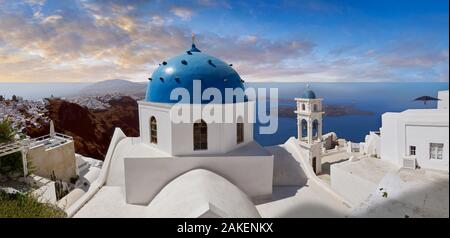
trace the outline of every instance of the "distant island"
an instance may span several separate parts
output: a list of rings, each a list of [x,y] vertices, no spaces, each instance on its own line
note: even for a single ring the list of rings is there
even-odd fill
[[[352,105],[344,105],[330,104],[328,105],[323,105],[324,113],[325,116],[335,117],[339,116],[354,115],[374,115],[374,112],[363,110],[356,108]],[[282,106],[278,107],[278,116],[281,117],[296,117],[296,114],[293,112],[297,109],[296,108],[295,106]]]
[[[126,80],[120,79],[110,79],[108,80],[100,81],[90,85],[86,86],[72,96],[101,96],[109,94],[119,94],[131,96],[144,96],[146,92],[147,86],[147,82],[134,82]]]

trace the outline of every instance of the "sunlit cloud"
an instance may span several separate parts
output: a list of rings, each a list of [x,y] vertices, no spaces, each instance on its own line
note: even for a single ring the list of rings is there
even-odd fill
[[[181,19],[181,20],[185,21],[189,21],[193,15],[195,13],[190,9],[182,7],[172,7],[170,11],[175,15]]]
[[[190,37],[192,32],[199,28],[200,22],[193,22],[211,9],[223,10],[225,15],[238,7],[227,1],[209,1],[199,0],[195,6],[188,6],[181,4],[158,4],[147,1],[123,1],[119,0],[101,1],[89,0],[71,1],[54,9],[48,6],[49,2],[36,0],[20,2],[12,1],[2,2],[0,9],[0,81],[5,82],[34,81],[59,82],[66,81],[89,82],[113,78],[120,78],[144,82],[161,61],[183,52],[190,47]],[[252,29],[248,27],[245,34],[233,33],[223,34],[220,29],[208,28],[197,33],[197,46],[204,52],[221,58],[234,67],[246,81],[359,81],[367,82],[378,81],[448,81],[448,44],[425,44],[420,41],[397,39],[368,46],[364,41],[330,43],[311,36],[294,32],[282,35],[269,34],[278,29]],[[315,6],[315,11],[334,11],[332,5]],[[247,26],[247,22],[242,21],[242,26]]]

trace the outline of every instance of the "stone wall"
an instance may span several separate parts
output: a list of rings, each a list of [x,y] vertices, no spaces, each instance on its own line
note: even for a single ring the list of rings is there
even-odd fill
[[[50,178],[54,170],[56,178],[61,180],[65,182],[70,182],[70,178],[77,176],[76,175],[76,164],[74,144],[72,140],[61,145],[57,146],[53,148],[46,149],[45,145],[38,146],[30,149],[28,153],[28,157],[31,161],[31,172],[41,177]]]

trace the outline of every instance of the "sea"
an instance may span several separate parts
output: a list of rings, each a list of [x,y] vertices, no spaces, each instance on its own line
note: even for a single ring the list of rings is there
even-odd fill
[[[309,88],[313,90],[317,97],[323,98],[323,104],[348,105],[361,110],[372,112],[372,115],[360,115],[326,116],[323,119],[323,133],[335,132],[339,138],[343,138],[355,142],[362,142],[370,131],[378,131],[381,126],[381,115],[386,112],[400,112],[407,109],[436,108],[437,104],[436,101],[430,101],[425,104],[420,101],[415,101],[414,99],[421,96],[427,96],[436,97],[439,90],[448,90],[448,82],[434,82],[432,83],[309,83]],[[281,144],[291,137],[297,135],[297,123],[295,117],[278,117],[278,128],[275,134],[260,134],[260,128],[261,124],[258,119],[255,124],[254,133],[254,139],[264,146]],[[248,87],[261,88],[267,88],[267,93],[271,87],[278,89],[278,107],[287,106],[295,106],[295,102],[294,98],[301,96],[307,85],[306,83],[249,83]]]
[[[425,103],[413,99],[422,96],[428,96],[437,97],[437,92],[441,90],[448,90],[448,82],[415,82],[413,83],[309,83],[309,88],[313,90],[317,96],[323,98],[323,104],[349,105],[362,110],[372,112],[372,115],[358,115],[326,116],[323,120],[323,132],[336,132],[338,137],[355,142],[361,142],[370,131],[378,131],[381,126],[381,115],[386,112],[400,112],[407,109],[435,108],[437,103],[433,100]],[[14,94],[30,100],[34,100],[52,96],[61,97],[73,95],[90,84],[86,83],[0,83],[0,95],[9,98]],[[257,118],[254,130],[254,139],[264,146],[274,145],[283,143],[289,138],[297,134],[296,118],[290,117],[278,117],[273,119],[277,119],[277,131],[273,134],[260,134],[260,127],[264,126]],[[268,95],[269,89],[276,89],[278,93],[278,107],[295,105],[294,98],[301,96],[306,87],[306,83],[295,83],[287,82],[267,83],[259,82],[257,83],[246,83],[246,88],[265,88]],[[271,99],[267,98],[267,105],[274,107],[271,103]]]

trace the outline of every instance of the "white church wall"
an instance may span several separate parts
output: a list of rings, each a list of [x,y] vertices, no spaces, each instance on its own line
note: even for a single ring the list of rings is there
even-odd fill
[[[221,148],[222,146],[223,135],[222,132],[222,125],[214,123],[207,125],[208,143],[206,150],[194,150],[193,139],[193,123],[172,123],[172,138],[173,148],[172,155],[194,155],[215,154],[223,152]]]
[[[170,120],[170,109],[165,106],[153,103],[139,101],[139,112],[140,132],[141,142],[157,148],[167,153],[172,153],[172,132],[171,134],[172,128]],[[153,115],[157,122],[157,144],[150,143],[150,119]]]
[[[199,168],[209,170],[225,178],[238,187],[250,197],[258,197],[270,195],[272,191],[273,167],[273,156],[252,156],[242,157],[238,156],[228,157],[208,157],[155,158],[125,158],[125,179],[126,199],[127,203],[138,204],[148,204],[159,192],[168,183],[180,175],[188,171]]]
[[[237,117],[232,117],[230,121],[225,121],[225,123],[221,123],[221,130],[220,134],[215,135],[219,136],[221,141],[220,144],[221,144],[220,153],[223,153],[237,146],[236,126]],[[225,104],[220,108],[225,112],[232,112],[233,110],[233,106],[237,106],[240,104]],[[229,115],[227,115],[223,114],[224,118]]]
[[[233,150],[248,143],[253,141],[253,124],[250,117],[250,122],[248,119],[248,115],[253,115],[254,111],[254,102],[248,102],[246,103],[238,103],[233,105],[237,108],[236,111],[235,120],[231,123],[224,123],[222,129],[223,140],[222,141],[222,152],[225,153],[229,151]],[[244,141],[240,143],[237,143],[237,124],[238,118],[241,118],[240,122],[244,123]],[[232,105],[226,105],[227,108]]]
[[[252,120],[248,121],[246,115],[248,113],[253,116],[254,106],[254,102],[250,102],[246,103],[240,103],[234,104],[236,108],[236,119],[239,115],[243,118],[244,126],[244,142],[237,144],[237,137],[236,120],[234,120],[229,123],[207,123],[208,145],[206,150],[193,150],[193,123],[175,123],[173,121],[171,125],[172,129],[172,142],[174,146],[172,148],[172,155],[201,155],[225,153],[229,151],[233,150],[250,142],[253,141],[253,127]],[[217,106],[222,110],[226,107],[234,106],[233,104],[225,104]],[[199,118],[194,118],[195,122],[201,119]],[[206,105],[202,105],[203,108]]]
[[[244,125],[244,142],[247,143],[254,141],[254,125],[255,124],[246,122]]]
[[[237,143],[237,124],[235,123],[226,123],[222,124],[222,134],[221,132],[222,138],[222,146],[221,151],[222,153],[230,150],[233,148],[235,148],[240,145],[244,144],[245,140],[243,143]],[[244,125],[244,130],[246,126],[247,125]],[[245,134],[244,137],[245,139]]]

